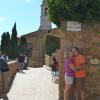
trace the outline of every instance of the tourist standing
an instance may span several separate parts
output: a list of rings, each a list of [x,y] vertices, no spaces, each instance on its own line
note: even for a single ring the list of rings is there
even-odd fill
[[[8,75],[9,77],[8,72],[9,70],[7,62],[3,59],[2,58],[0,53],[0,69],[2,81],[2,85],[3,93],[2,92],[1,97],[4,99],[2,100],[7,100],[7,96],[8,88]]]
[[[80,53],[78,48],[77,47],[73,47],[75,48],[72,48],[72,52],[74,57],[73,58],[74,64],[76,69],[75,74],[75,84],[76,90],[75,88],[76,92],[76,100],[85,100],[85,94],[84,96],[85,92],[85,85],[86,73],[85,68],[86,66],[85,61],[85,57]]]
[[[2,52],[0,52],[0,58],[6,61],[4,56]]]
[[[8,62],[9,58],[8,58],[7,54],[4,53],[3,55],[6,62]]]
[[[19,68],[19,72],[23,72],[24,64],[25,56],[21,53],[19,57],[18,58]]]
[[[51,64],[52,69],[52,73],[56,74],[57,71],[59,66],[56,58],[54,54],[53,53],[52,60],[52,66]]]
[[[64,59],[64,64],[65,78],[65,83],[64,96],[64,100],[69,100],[69,98],[72,88],[74,79],[74,75],[75,67],[74,67],[72,59],[73,55],[71,51],[66,51],[66,55]]]
[[[28,58],[25,54],[24,65],[24,69],[28,70],[27,69],[28,65],[29,60],[28,62]]]

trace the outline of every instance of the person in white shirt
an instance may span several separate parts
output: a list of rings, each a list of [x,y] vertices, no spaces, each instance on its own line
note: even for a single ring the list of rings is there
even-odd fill
[[[24,69],[26,69],[27,71],[28,63],[28,58],[25,54],[24,65]]]

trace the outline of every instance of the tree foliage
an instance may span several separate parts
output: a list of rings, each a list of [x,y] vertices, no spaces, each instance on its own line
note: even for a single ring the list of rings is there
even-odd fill
[[[61,24],[61,21],[65,20],[68,21],[76,21],[84,23],[89,23],[87,24],[98,22],[100,22],[100,0],[47,0],[48,4],[48,12],[50,20],[58,26],[62,25]]]
[[[11,56],[12,58],[16,58],[18,55],[18,40],[17,35],[16,22],[15,23],[12,29],[11,42],[10,41],[11,46],[11,50],[12,54]]]
[[[10,36],[9,32],[4,32],[1,38],[1,51],[2,53],[6,53],[8,56],[9,52],[9,48]]]
[[[46,36],[45,42],[45,46],[46,54],[50,56],[53,54],[51,53],[53,53],[58,49],[60,48],[60,40],[56,37],[50,36]]]
[[[9,32],[4,32],[1,37],[1,49],[2,53],[6,53],[9,57],[10,58],[16,58],[17,57],[19,52],[17,51],[19,50],[18,47],[18,39],[17,35],[16,22],[15,22],[13,27],[12,28],[12,32],[10,36]],[[23,48],[27,48],[26,47],[24,44],[25,47]]]
[[[13,27],[12,30],[11,40],[15,41],[16,44],[18,41],[17,35],[16,22],[15,22]]]
[[[2,33],[4,34],[1,36],[1,52],[3,52],[3,54],[6,50],[5,46],[6,48],[5,44],[6,46],[6,33]]]

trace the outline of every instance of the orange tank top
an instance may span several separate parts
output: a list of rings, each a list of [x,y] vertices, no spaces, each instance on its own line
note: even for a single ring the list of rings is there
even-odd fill
[[[78,57],[74,57],[74,61],[75,67],[80,67],[80,65],[85,63],[85,57],[81,55],[76,56]],[[80,77],[86,77],[86,73],[85,69],[80,70],[75,72],[75,77],[79,78]]]

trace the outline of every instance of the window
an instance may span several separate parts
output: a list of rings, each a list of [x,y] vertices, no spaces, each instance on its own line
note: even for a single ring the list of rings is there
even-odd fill
[[[46,16],[48,14],[48,10],[49,9],[45,8],[45,12],[44,15]]]

